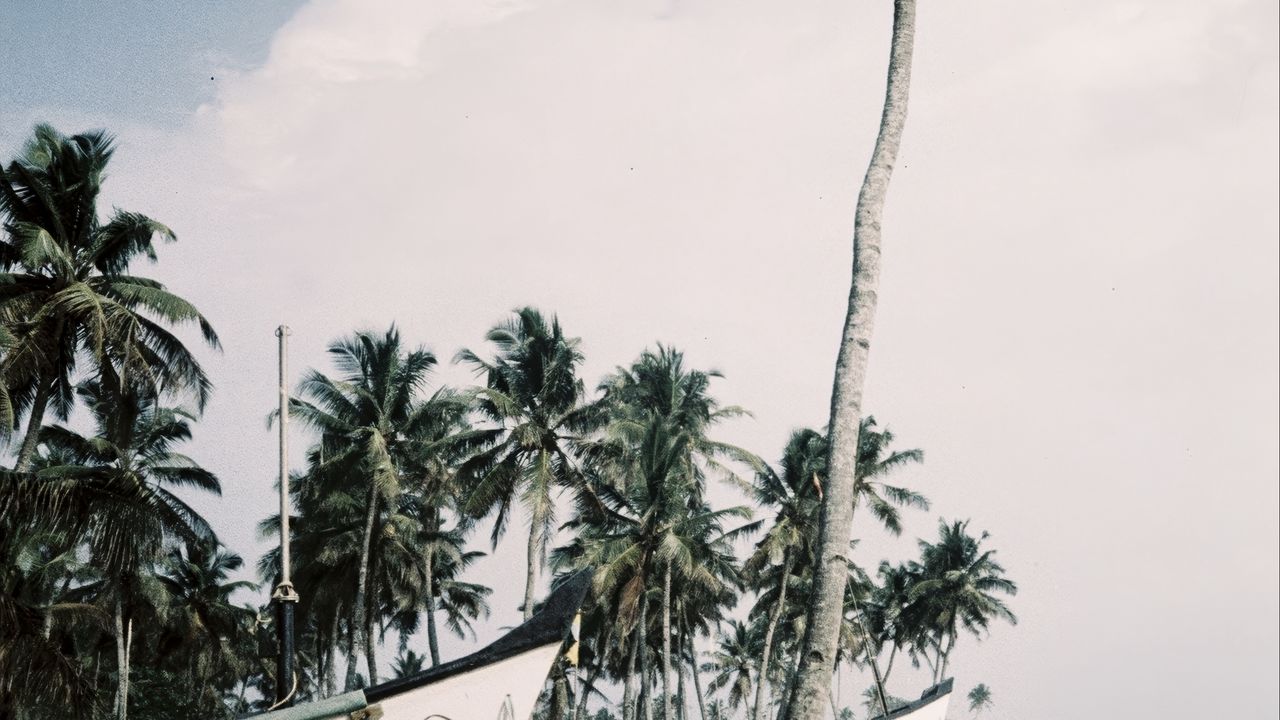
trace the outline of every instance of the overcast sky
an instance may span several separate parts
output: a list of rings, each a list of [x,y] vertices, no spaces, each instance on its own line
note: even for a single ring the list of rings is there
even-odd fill
[[[557,311],[570,334],[582,336],[589,384],[657,340],[683,348],[694,365],[722,369],[717,395],[756,414],[723,429],[723,437],[775,459],[792,428],[824,425],[848,281],[853,204],[880,117],[891,2],[704,0],[373,2],[366,0],[201,3],[176,16],[170,3],[0,3],[0,158],[10,158],[37,120],[69,132],[106,126],[120,137],[106,200],[166,221],[181,237],[149,272],[197,303],[216,324],[227,350],[206,360],[218,388],[191,453],[223,478],[224,498],[200,501],[227,544],[252,559],[265,547],[253,526],[272,509],[275,444],[263,421],[274,400],[274,326],[293,326],[294,368],[324,367],[323,347],[338,334],[392,323],[446,360],[519,304]],[[928,460],[900,478],[933,499],[933,510],[910,514],[903,539],[889,539],[861,517],[859,562],[905,559],[942,518],[973,518],[1018,584],[1019,627],[997,626],[982,644],[963,639],[952,665],[962,692],[980,681],[993,687],[996,719],[1277,717],[1278,629],[1278,187],[1277,8],[1273,0],[996,0],[921,3],[910,119],[885,218],[883,281],[866,408]],[[518,619],[512,575],[524,559],[516,534],[476,574],[499,588],[482,641]],[[892,692],[911,697],[926,685],[924,675],[895,672]],[[446,366],[441,380],[466,384],[469,374]],[[866,680],[846,678],[844,693],[858,692]]]

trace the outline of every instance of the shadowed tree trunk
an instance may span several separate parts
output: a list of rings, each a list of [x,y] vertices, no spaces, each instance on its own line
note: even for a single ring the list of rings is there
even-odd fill
[[[34,461],[43,420],[47,407],[48,400],[52,394],[52,382],[42,379],[37,382],[36,392],[29,410],[25,435],[15,462],[14,471],[19,472],[26,472],[30,470]]]
[[[703,692],[701,687],[698,663],[698,658],[693,639],[692,634],[686,635],[686,641],[691,662],[691,672],[695,690],[695,694],[698,705],[700,720],[707,720],[706,706]]]
[[[575,720],[586,720],[588,700],[600,673],[604,667],[609,649],[612,644],[614,635],[614,626],[612,622],[607,620],[608,628],[603,643],[595,646],[596,651],[593,655],[593,664],[581,683],[578,702],[575,711]],[[601,639],[598,634],[595,639]]]
[[[687,700],[685,688],[685,671],[682,663],[676,665],[677,690],[676,717],[679,720],[687,720]]]
[[[940,657],[938,671],[934,681],[935,684],[946,679],[946,671],[949,658],[956,642],[956,629],[954,625],[950,631],[946,650],[940,653]]]
[[[881,224],[885,199],[905,125],[915,27],[915,0],[896,0],[885,101],[877,141],[859,195],[855,219],[852,280],[845,323],[836,365],[829,425],[828,476],[824,484],[820,533],[814,583],[798,674],[782,715],[787,720],[822,720],[830,692],[848,572],[847,558],[851,529],[858,436],[865,379],[876,308],[881,259]]]
[[[882,677],[882,683],[887,684],[893,665],[897,651],[897,644],[895,640],[894,645],[893,645],[885,668]]]
[[[528,540],[526,582],[523,605],[523,620],[528,621],[533,616],[534,599],[537,571],[541,563],[541,556],[540,549],[543,519],[536,510],[531,521],[531,527]]]
[[[624,681],[623,704],[622,711],[624,720],[636,720],[635,705],[635,684],[638,649],[643,637],[641,630],[637,626],[628,654],[628,662]]]
[[[653,705],[651,701],[651,695],[652,679],[650,671],[649,656],[647,638],[647,610],[648,606],[647,597],[641,596],[640,624],[642,629],[640,637],[641,643],[639,648],[640,660],[640,685],[639,700],[641,712],[637,712],[637,717],[642,717],[646,720],[652,720],[653,712]]]
[[[779,620],[785,607],[788,582],[794,559],[789,551],[785,553],[778,599],[770,613],[764,641],[762,655],[757,675],[757,684],[753,715],[753,720],[764,720],[764,710],[766,703],[766,681],[772,650],[772,643]]]
[[[672,569],[669,562],[665,565],[663,582],[662,617],[662,664],[663,720],[673,720],[673,710],[671,680],[672,665],[671,660],[671,595]]]
[[[555,676],[553,682],[552,700],[549,715],[550,720],[565,720],[568,707],[568,686],[566,678],[562,668],[555,670]]]
[[[349,630],[347,653],[348,657],[347,672],[343,690],[348,692],[357,689],[357,681],[359,657],[363,648],[360,643],[362,634],[365,644],[372,642],[362,621],[365,614],[366,598],[372,532],[376,515],[377,497],[376,484],[370,481],[368,500],[356,592]]]
[[[437,629],[435,615],[436,605],[434,579],[434,550],[429,548],[426,553],[426,584],[425,591],[427,599],[426,608],[428,643],[432,668],[440,663]]]
[[[376,625],[374,606],[370,602],[366,612],[365,633],[365,654],[368,673],[368,685],[375,685],[378,681],[376,654],[376,644],[374,640]]]
[[[117,598],[115,606],[115,615],[114,619],[116,640],[117,662],[117,691],[115,707],[115,714],[116,720],[126,720],[127,715],[128,682],[129,674],[128,641],[126,634],[122,600]]]
[[[337,686],[337,662],[339,642],[340,622],[340,614],[335,607],[331,625],[331,634],[329,638],[328,657],[326,680],[326,697],[335,695]]]

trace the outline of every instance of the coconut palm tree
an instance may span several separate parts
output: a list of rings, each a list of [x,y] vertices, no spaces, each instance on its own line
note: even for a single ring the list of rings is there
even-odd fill
[[[531,519],[527,546],[525,591],[521,609],[526,620],[532,616],[537,574],[544,563],[555,522],[555,496],[557,488],[581,489],[586,482],[572,455],[571,443],[598,423],[598,411],[585,402],[585,389],[576,372],[583,359],[578,339],[567,337],[554,316],[549,320],[531,306],[515,310],[514,317],[493,327],[485,337],[496,349],[494,360],[487,360],[464,348],[455,359],[471,366],[486,378],[486,386],[474,390],[477,411],[495,425],[486,435],[492,446],[468,459],[459,470],[464,485],[472,488],[461,507],[475,519],[497,512],[491,538],[495,547],[507,528],[514,502],[522,505]]]
[[[830,447],[816,575],[800,670],[784,714],[786,720],[820,720],[825,712],[825,699],[829,697],[838,638],[843,612],[847,570],[844,555],[850,539],[863,394],[876,307],[880,267],[882,218],[885,199],[905,125],[915,26],[916,0],[896,0],[885,102],[875,148],[859,195],[855,217],[851,287],[836,366],[828,433]]]
[[[392,667],[392,674],[393,678],[402,678],[417,674],[423,671],[425,658],[411,650],[405,650],[400,653],[395,660]]]
[[[984,683],[981,683],[970,690],[967,696],[969,703],[969,710],[977,716],[983,712],[990,709],[993,704],[993,699],[991,691]]]
[[[57,596],[58,578],[71,572],[65,561],[75,550],[59,552],[65,543],[66,534],[41,529],[59,527],[56,517],[38,517],[39,512],[23,513],[21,523],[9,523],[14,517],[6,513],[17,504],[16,496],[31,479],[5,472],[0,478],[0,517],[6,518],[4,529],[0,529],[0,718],[7,720],[18,717],[20,708],[38,718],[42,712],[82,720],[96,717],[100,710],[90,675],[74,653],[67,650],[68,641],[108,626],[107,616],[96,607]]]
[[[985,531],[975,538],[967,533],[968,520],[949,522],[940,519],[938,543],[919,540],[921,555],[916,571],[920,579],[911,586],[912,614],[928,634],[935,653],[932,665],[935,683],[945,678],[948,660],[962,628],[980,639],[993,620],[1002,619],[1016,625],[1017,617],[997,594],[1016,595],[1018,585],[1005,577],[1005,570],[994,558],[996,550],[983,550],[982,543],[990,537]]]
[[[594,598],[608,601],[620,627],[619,636],[631,638],[640,650],[642,688],[647,688],[649,674],[643,669],[652,638],[658,640],[657,650],[662,662],[663,712],[666,718],[673,714],[671,676],[674,655],[672,639],[678,639],[672,613],[677,608],[673,590],[678,585],[686,629],[704,629],[720,618],[722,606],[733,605],[740,584],[731,545],[742,529],[726,530],[728,520],[749,518],[749,509],[740,506],[716,510],[700,500],[700,486],[689,481],[687,436],[672,429],[662,416],[649,415],[638,447],[627,451],[632,458],[626,465],[632,473],[619,488],[601,480],[595,483],[602,510],[585,505],[578,516],[564,526],[577,534],[573,542],[555,555],[558,568],[595,568]],[[649,628],[648,609],[657,595],[658,628]],[[629,668],[624,682],[632,682]]]
[[[311,476],[317,486],[306,491],[318,497],[358,499],[363,521],[359,535],[360,547],[354,594],[348,619],[346,690],[355,689],[358,680],[357,657],[365,652],[370,682],[376,682],[377,672],[374,658],[369,593],[371,554],[379,512],[391,509],[401,493],[402,471],[422,443],[421,434],[437,422],[439,409],[419,397],[436,363],[435,355],[421,348],[406,350],[394,325],[384,333],[359,332],[330,344],[328,351],[340,375],[335,379],[313,369],[307,373],[299,385],[299,396],[290,400],[290,414],[318,432],[317,465]]]
[[[97,201],[106,168],[115,148],[111,136],[97,130],[67,137],[47,125],[38,125],[23,155],[0,169],[0,296],[0,323],[13,335],[0,366],[0,376],[15,406],[27,415],[25,435],[19,449],[14,469],[25,472],[31,468],[45,415],[51,405],[56,417],[65,420],[71,409],[78,358],[85,357],[99,374],[108,364],[124,384],[138,386],[141,391],[190,390],[202,408],[212,385],[194,356],[170,330],[174,325],[195,324],[210,347],[219,347],[216,332],[191,303],[166,290],[160,282],[130,274],[131,264],[140,257],[156,259],[156,241],[174,241],[172,230],[144,215],[118,210],[105,222],[98,216]]]
[[[416,535],[403,545],[405,557],[380,557],[380,561],[394,568],[388,572],[386,604],[391,610],[390,625],[398,630],[402,646],[421,627],[421,618],[425,615],[430,663],[433,667],[441,663],[438,640],[440,622],[458,638],[473,637],[472,622],[489,615],[488,599],[493,589],[483,585],[463,581],[460,576],[484,555],[483,551],[465,551],[465,534],[459,529],[432,530],[420,523],[413,531]]]
[[[815,561],[820,521],[822,488],[827,479],[828,445],[825,437],[816,430],[802,429],[793,433],[784,450],[780,472],[767,467],[757,475],[753,488],[756,504],[776,510],[774,520],[743,566],[757,588],[768,590],[770,602],[759,676],[769,678],[774,633],[791,594],[787,591],[798,575],[810,578]],[[902,531],[899,507],[908,506],[928,509],[928,501],[923,495],[904,487],[886,484],[885,480],[890,474],[906,465],[923,461],[923,451],[916,449],[899,450],[892,447],[895,437],[888,428],[880,428],[873,417],[866,417],[860,424],[858,461],[853,498],[854,506],[866,505],[883,526],[895,535]],[[765,708],[765,682],[757,684],[754,718],[762,718]],[[861,637],[850,620],[845,638]],[[862,571],[851,565],[848,571],[855,576]],[[801,588],[800,597],[809,594],[806,585]],[[842,646],[850,647],[851,639]]]
[[[889,658],[882,670],[882,682],[887,684],[892,671],[895,659],[899,650],[921,644],[920,626],[912,615],[910,591],[919,578],[912,566],[904,564],[895,565],[883,560],[877,571],[879,581],[869,599],[863,604],[862,614],[875,645],[874,652],[878,656],[886,643],[890,646]]]
[[[735,710],[747,704],[752,694],[752,685],[759,680],[755,674],[757,665],[752,659],[759,653],[759,641],[749,631],[748,627],[739,621],[732,620],[718,638],[716,648],[711,654],[711,659],[703,665],[703,670],[714,673],[708,687],[713,693],[727,688],[727,699],[730,709]]]
[[[767,679],[771,674],[775,632],[787,606],[788,593],[796,566],[807,567],[812,564],[813,544],[817,537],[821,477],[825,472],[825,440],[814,430],[799,430],[792,435],[784,451],[781,474],[768,467],[757,474],[753,490],[757,504],[767,509],[775,509],[775,518],[744,564],[744,571],[757,588],[776,588],[775,596],[768,612],[757,676],[762,679],[756,686],[752,719],[760,720],[765,712]],[[770,574],[778,575],[776,579],[765,577]]]
[[[240,569],[244,563],[240,556],[212,542],[202,542],[171,548],[158,578],[169,594],[169,624],[181,647],[180,655],[187,656],[184,674],[192,691],[201,695],[196,701],[208,710],[222,709],[218,688],[228,689],[251,669],[239,652],[243,646],[242,637],[252,626],[256,616],[252,609],[234,603],[231,596],[237,592],[257,589],[254,582],[229,580],[230,574]]]
[[[612,485],[627,493],[633,485],[645,485],[645,500],[650,508],[666,515],[669,529],[684,528],[668,536],[652,559],[665,564],[656,570],[662,581],[661,617],[662,621],[662,703],[664,720],[672,719],[672,583],[679,583],[683,593],[704,590],[713,598],[722,590],[714,583],[706,583],[715,575],[692,570],[708,570],[694,563],[696,557],[714,558],[711,545],[719,540],[696,522],[680,521],[713,516],[718,524],[723,516],[712,514],[703,499],[707,471],[714,471],[729,480],[744,484],[722,461],[731,459],[759,469],[763,464],[757,457],[741,448],[711,439],[709,429],[722,420],[746,414],[739,406],[723,407],[709,392],[710,382],[721,374],[686,368],[682,352],[659,344],[656,350],[647,350],[628,368],[620,368],[600,385],[604,394],[601,404],[610,416],[601,440],[583,445],[583,458]],[[731,508],[729,512],[749,517],[747,508]],[[717,525],[717,534],[723,539],[725,531]],[[681,568],[672,567],[676,561],[688,564]],[[680,556],[669,553],[683,546]]]
[[[864,708],[868,718],[874,719],[884,717],[879,689],[874,685],[865,689],[862,694]],[[905,699],[886,694],[884,698],[884,703],[891,712],[910,703]]]
[[[154,395],[141,395],[131,387],[115,383],[109,374],[105,380],[82,383],[76,391],[92,417],[95,434],[83,435],[59,425],[45,427],[40,439],[73,464],[47,466],[38,473],[37,479],[83,486],[78,492],[94,496],[83,519],[84,539],[93,564],[102,574],[101,581],[79,588],[81,594],[113,608],[118,677],[115,715],[120,720],[127,717],[131,641],[138,614],[164,594],[152,570],[169,540],[178,539],[193,543],[211,542],[215,536],[206,522],[169,488],[184,487],[220,494],[220,485],[214,475],[174,448],[191,437],[191,414],[183,410],[161,406]]]

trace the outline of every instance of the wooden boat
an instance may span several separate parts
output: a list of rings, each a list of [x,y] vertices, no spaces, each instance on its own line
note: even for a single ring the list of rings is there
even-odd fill
[[[574,620],[590,584],[591,572],[582,571],[557,587],[531,619],[477,652],[416,674],[322,700],[253,716],[255,720],[528,720],[554,663],[566,647],[566,641],[575,642]],[[576,655],[576,648],[569,647],[570,656]]]
[[[943,682],[926,689],[918,700],[892,710],[887,716],[881,715],[874,716],[873,720],[945,720],[953,685],[953,679],[948,679]]]

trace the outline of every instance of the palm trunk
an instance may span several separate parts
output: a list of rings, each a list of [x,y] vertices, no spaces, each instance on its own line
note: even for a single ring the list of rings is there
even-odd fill
[[[29,411],[24,439],[20,447],[14,468],[15,472],[26,472],[30,470],[34,462],[44,415],[46,411],[49,398],[52,394],[52,381],[46,381],[42,378],[37,384],[36,392]]]
[[[798,677],[800,665],[800,659],[797,651],[797,657],[794,658],[791,669],[786,675],[786,679],[782,696],[777,715],[778,720],[783,720],[788,710],[786,703],[787,699],[791,697]],[[758,682],[763,682],[764,678],[758,678]]]
[[[757,675],[757,685],[753,716],[753,720],[764,720],[764,709],[766,705],[766,681],[771,660],[773,638],[779,621],[785,607],[788,582],[793,563],[793,557],[789,551],[784,554],[783,569],[778,598],[774,606],[771,610],[766,631],[761,659]]]
[[[376,626],[376,621],[375,614],[373,610],[373,604],[369,602],[369,607],[365,627],[365,639],[366,637],[365,650],[366,664],[368,672],[369,686],[378,683],[378,676],[376,656],[376,644],[374,639]]]
[[[921,653],[925,660],[931,672],[931,679],[936,683],[938,664],[934,660],[929,657],[927,647]],[[934,642],[935,647],[938,645]]]
[[[946,679],[946,670],[949,658],[956,642],[956,632],[954,628],[950,634],[946,651],[941,654],[938,676],[935,680],[935,684]]]
[[[527,549],[527,571],[523,607],[523,620],[528,621],[533,615],[535,589],[537,577],[537,572],[541,563],[541,554],[540,550],[541,542],[543,519],[540,512],[535,512],[532,519]]]
[[[636,716],[635,709],[635,680],[638,650],[642,635],[641,631],[637,627],[628,654],[628,663],[624,679],[623,704],[622,711],[624,720],[635,720]]]
[[[853,273],[846,317],[835,371],[829,428],[828,478],[825,482],[815,580],[798,675],[783,714],[787,720],[822,720],[825,711],[823,700],[829,695],[838,642],[848,568],[847,559],[851,529],[857,450],[862,398],[877,300],[881,249],[881,223],[886,194],[905,126],[915,26],[915,0],[896,0],[885,101],[876,145],[858,198],[853,245]]]
[[[663,720],[673,720],[673,710],[671,680],[672,665],[671,660],[671,595],[672,569],[669,561],[665,567],[663,580],[662,635],[663,646],[662,655],[662,664]]]
[[[554,678],[553,683],[552,701],[549,716],[550,720],[565,720],[568,703],[567,681],[564,674],[563,669],[558,669]]]
[[[676,716],[677,720],[687,720],[687,701],[685,689],[685,670],[683,664],[681,663],[676,666],[677,691]]]
[[[640,657],[640,701],[645,720],[652,720],[653,710],[651,699],[651,679],[647,638],[647,609],[648,605],[647,598],[642,596],[640,617],[641,629],[641,644],[639,649]]]
[[[348,666],[343,690],[348,692],[357,689],[357,681],[359,657],[361,649],[360,640],[365,610],[372,533],[376,514],[377,494],[376,485],[370,480],[367,508],[355,599],[349,627],[347,654]],[[370,639],[365,637],[366,642]]]
[[[894,661],[898,647],[896,642],[894,642],[883,674],[882,681],[885,685],[887,685]]]
[[[331,628],[331,632],[328,642],[327,654],[328,656],[326,678],[326,697],[335,695],[337,686],[337,669],[336,664],[338,655],[340,619],[340,615],[335,607]]]
[[[595,683],[606,662],[608,650],[612,644],[614,635],[614,626],[611,618],[606,617],[605,621],[609,625],[602,644],[593,646],[593,664],[580,685],[579,698],[576,705],[575,720],[586,720],[586,714],[590,692],[594,689]],[[600,639],[597,634],[596,639]]]
[[[433,549],[428,549],[426,560],[426,585],[425,590],[427,598],[426,610],[427,630],[430,655],[432,668],[440,663],[440,658],[435,614],[436,606],[434,578],[434,553]]]
[[[129,658],[132,624],[131,620],[126,624],[123,613],[123,603],[121,599],[117,598],[115,606],[115,615],[114,619],[115,627],[117,658],[117,692],[115,706],[115,714],[116,720],[127,720],[127,713],[129,682]]]
[[[698,658],[692,635],[688,634],[686,639],[691,665],[691,671],[699,713],[700,720],[707,720],[706,707],[703,692],[701,687],[698,663]]]

